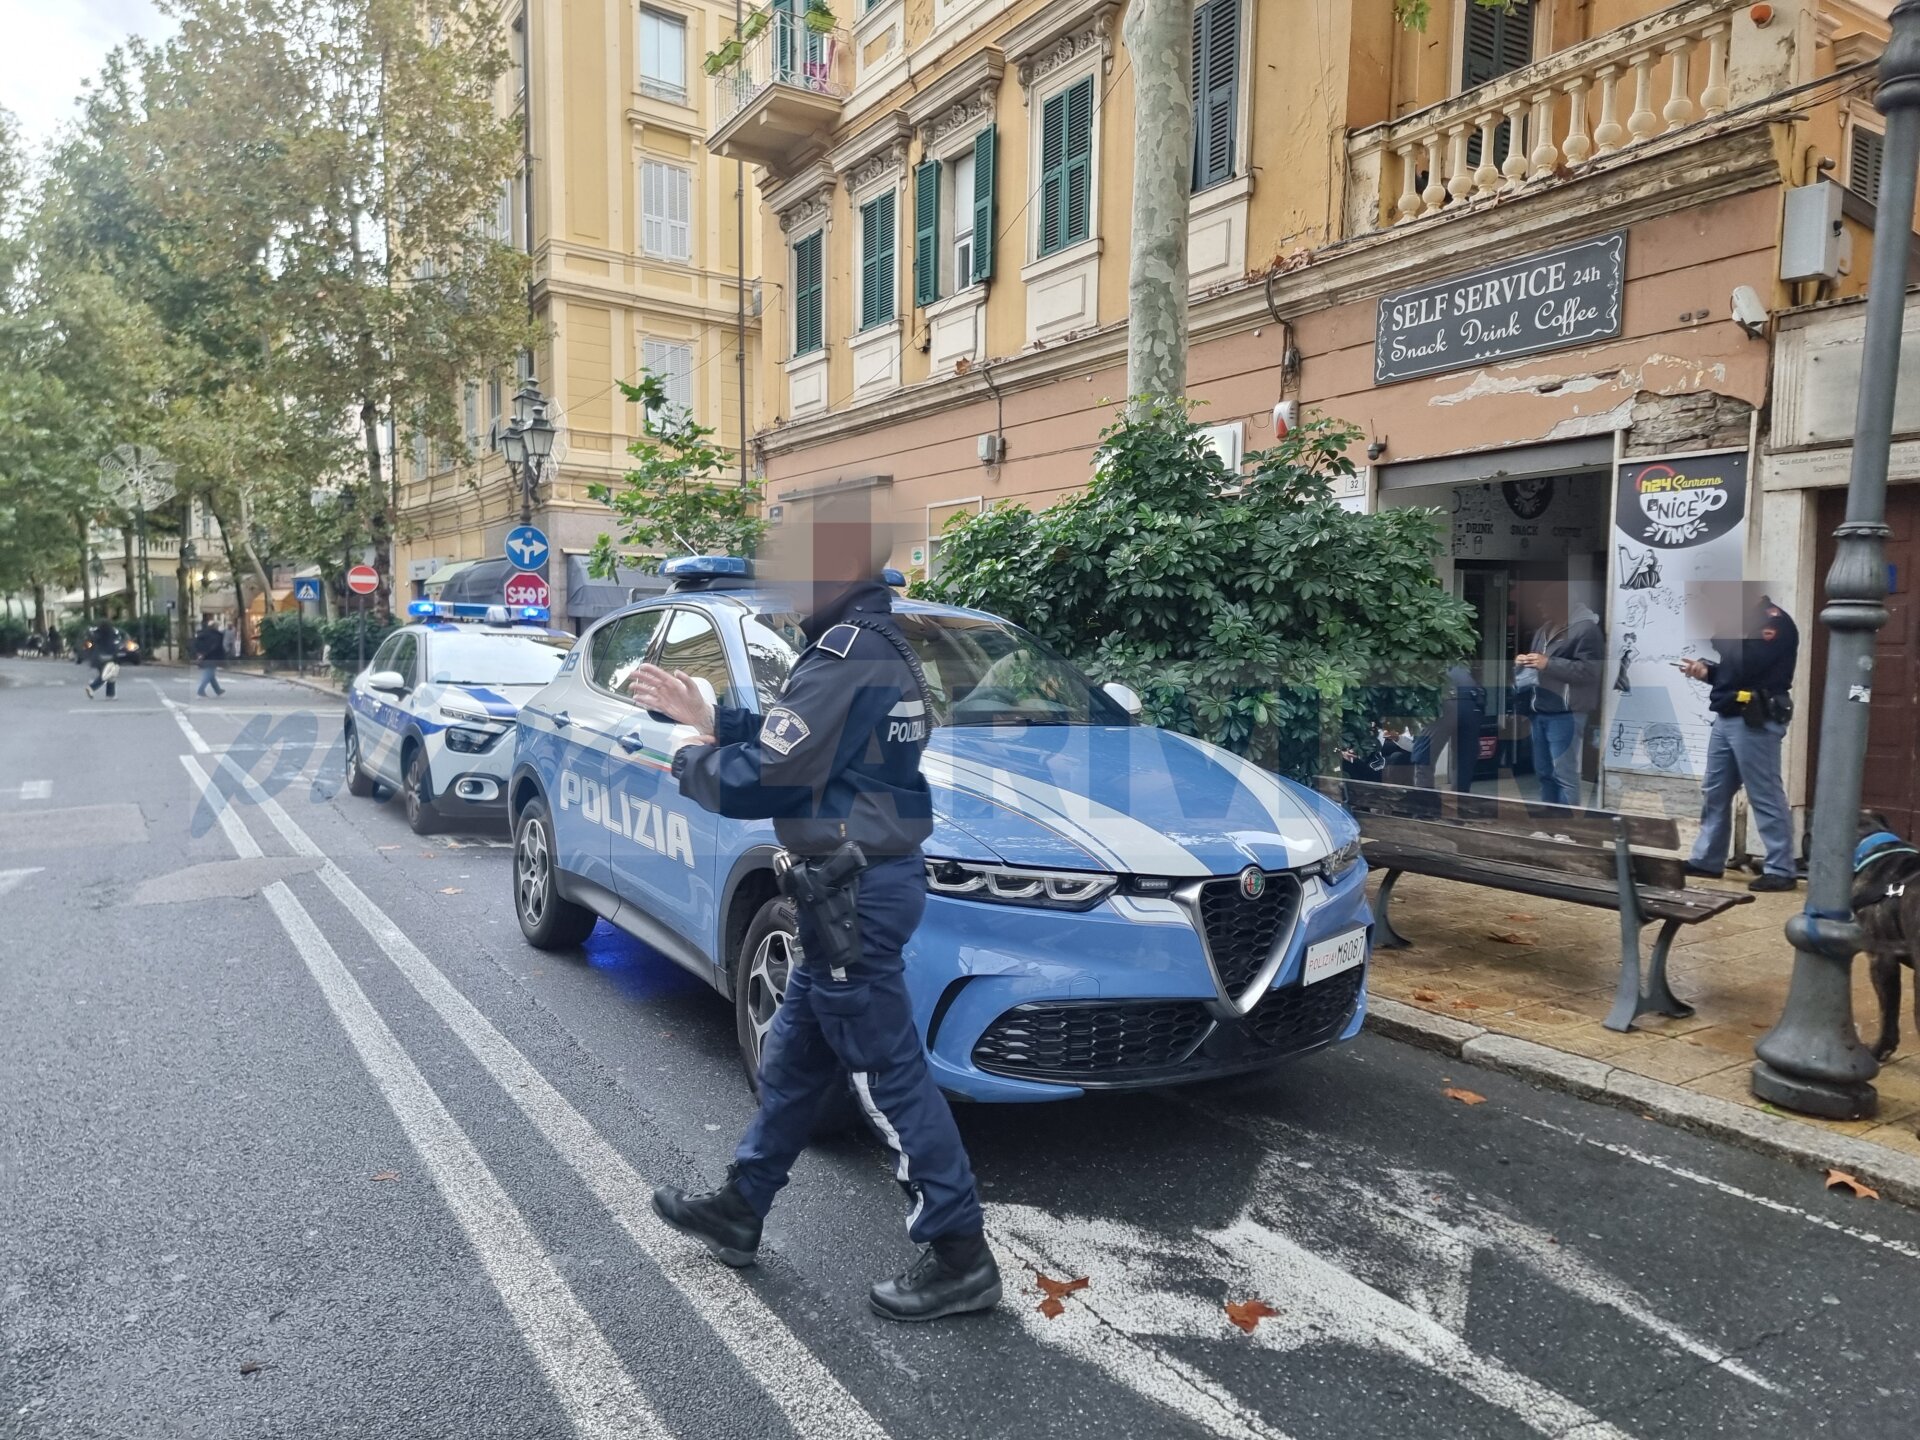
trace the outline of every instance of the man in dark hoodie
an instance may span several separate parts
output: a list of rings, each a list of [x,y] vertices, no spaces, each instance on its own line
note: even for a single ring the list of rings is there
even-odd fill
[[[203,697],[210,686],[216,697],[225,694],[217,678],[217,667],[226,657],[225,635],[214,626],[212,616],[206,613],[201,627],[194,637],[192,644],[192,654],[199,666],[200,676],[195,698]]]
[[[1523,582],[1515,587],[1522,620],[1535,626],[1530,648],[1516,657],[1516,690],[1532,692],[1532,736],[1534,768],[1544,802],[1578,806],[1582,796],[1582,738],[1597,703],[1606,649],[1597,614],[1572,596],[1565,582]]]

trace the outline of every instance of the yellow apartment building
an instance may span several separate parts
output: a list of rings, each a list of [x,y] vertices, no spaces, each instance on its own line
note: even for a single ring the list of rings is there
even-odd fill
[[[501,84],[500,106],[525,116],[527,167],[501,194],[494,229],[532,254],[534,311],[549,337],[532,357],[532,377],[551,403],[559,437],[532,511],[554,549],[547,571],[556,617],[576,627],[626,599],[626,585],[593,584],[583,558],[611,517],[586,488],[624,473],[644,419],[616,387],[645,368],[664,377],[670,399],[716,430],[716,443],[737,450],[751,425],[760,346],[759,217],[750,170],[709,153],[714,93],[701,62],[733,26],[733,6],[708,0],[525,0],[509,17],[515,65]],[[399,597],[439,591],[472,566],[456,589],[477,594],[498,589],[506,532],[521,519],[521,494],[499,450],[498,436],[512,415],[514,384],[509,377],[472,385],[463,398],[470,463],[402,439],[396,463],[400,498]]]
[[[1503,686],[1517,642],[1513,587],[1531,577],[1570,581],[1607,623],[1612,689],[1586,738],[1585,775],[1605,804],[1694,810],[1705,709],[1658,678],[1659,663],[1698,643],[1681,612],[1686,581],[1768,573],[1778,598],[1814,627],[1814,511],[1767,493],[1763,424],[1778,317],[1857,296],[1866,277],[1881,140],[1871,69],[1888,33],[1884,0],[1694,0],[1664,8],[1642,0],[1434,0],[1424,30],[1401,24],[1392,0],[1195,0],[1190,392],[1228,463],[1272,443],[1285,415],[1319,410],[1360,427],[1350,506],[1434,506],[1446,519],[1442,576],[1480,615],[1479,673]],[[917,533],[896,558],[909,571],[938,568],[941,530],[954,517],[1005,501],[1039,506],[1085,482],[1098,436],[1124,395],[1134,89],[1119,0],[877,0],[848,15],[800,14],[797,0],[775,0],[717,81],[709,145],[758,167],[767,298],[756,446],[772,503],[826,484],[882,485]],[[1651,465],[1704,453],[1720,497],[1682,552],[1624,530]]]

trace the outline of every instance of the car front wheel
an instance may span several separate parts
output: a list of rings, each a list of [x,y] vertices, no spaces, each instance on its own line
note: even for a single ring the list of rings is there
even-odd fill
[[[553,829],[546,804],[538,797],[528,800],[521,811],[515,828],[513,869],[515,909],[524,938],[538,950],[570,949],[582,943],[594,928],[598,917],[591,911],[558,895]]]
[[[356,727],[348,726],[345,736],[345,759],[344,764],[347,788],[350,795],[361,798],[371,797],[375,791],[374,781],[365,773]]]
[[[796,912],[791,901],[777,896],[760,906],[733,960],[737,1036],[743,1065],[755,1094],[759,1095],[761,1063],[774,1018],[786,995],[790,976],[801,961]],[[834,1086],[816,1117],[813,1132],[819,1138],[834,1137],[857,1127],[862,1117],[849,1082]]]
[[[405,768],[403,789],[406,818],[412,831],[420,836],[433,833],[436,817],[433,805],[430,770],[423,746],[415,745],[409,753]]]

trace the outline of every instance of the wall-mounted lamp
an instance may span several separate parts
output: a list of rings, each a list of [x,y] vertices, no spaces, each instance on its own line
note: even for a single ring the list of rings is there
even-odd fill
[[[1369,461],[1377,463],[1384,455],[1388,448],[1388,441],[1386,436],[1372,441],[1368,444],[1366,452]]]

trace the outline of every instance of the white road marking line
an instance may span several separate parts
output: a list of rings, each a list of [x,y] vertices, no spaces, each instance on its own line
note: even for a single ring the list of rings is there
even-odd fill
[[[24,780],[19,787],[19,798],[24,801],[49,799],[52,794],[53,784],[51,780]]]
[[[210,753],[210,747],[188,720],[180,707],[165,694],[157,682],[149,680],[145,683],[151,686],[165,708],[170,712],[189,743],[194,753],[203,755]]]
[[[1574,1130],[1538,1118],[1521,1115],[1528,1123],[1577,1141],[1776,1212],[1799,1218],[1817,1226],[1913,1259],[1920,1259],[1920,1246],[1844,1224],[1784,1202],[1752,1192],[1625,1145],[1594,1139]]]
[[[0,895],[4,895],[16,888],[31,876],[42,871],[45,867],[29,867],[17,869],[0,870]]]
[[[477,1152],[285,881],[275,881],[262,892],[431,1176],[445,1203],[459,1222],[574,1429],[581,1436],[620,1440],[671,1435]],[[242,859],[261,858],[262,849],[192,758],[179,758],[220,818],[220,824]]]
[[[838,1440],[887,1440],[887,1432],[744,1280],[659,1220],[647,1202],[654,1184],[628,1163],[393,922],[252,779],[223,757],[216,763],[226,766],[296,854],[322,860],[319,877],[613,1216],[803,1436],[832,1435]],[[218,795],[211,797],[225,815],[231,810]]]

